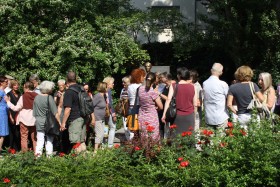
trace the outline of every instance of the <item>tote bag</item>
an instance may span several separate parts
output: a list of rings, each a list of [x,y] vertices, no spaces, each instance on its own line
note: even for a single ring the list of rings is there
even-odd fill
[[[60,131],[59,130],[59,125],[55,117],[55,116],[50,109],[49,100],[49,95],[47,99],[48,101],[48,109],[46,114],[45,129],[45,133],[51,135],[59,135]]]
[[[173,121],[175,119],[177,110],[176,109],[176,99],[177,89],[178,85],[176,83],[175,85],[175,90],[174,92],[168,108],[166,112],[166,120],[170,122],[171,121]]]

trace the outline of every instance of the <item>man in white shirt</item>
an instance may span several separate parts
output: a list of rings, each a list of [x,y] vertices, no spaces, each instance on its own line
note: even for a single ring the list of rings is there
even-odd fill
[[[213,127],[215,129],[223,129],[228,126],[227,125],[229,116],[228,113],[226,105],[226,99],[228,91],[229,88],[227,83],[219,79],[223,72],[223,66],[219,63],[214,63],[211,70],[211,76],[205,81],[203,83],[204,100],[205,116],[206,123],[209,127]]]

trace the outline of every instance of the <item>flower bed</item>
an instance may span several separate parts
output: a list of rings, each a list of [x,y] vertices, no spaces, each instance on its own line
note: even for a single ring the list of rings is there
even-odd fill
[[[14,154],[12,150],[9,156],[5,156],[0,162],[0,178],[3,180],[1,186],[10,186],[14,185],[21,186],[280,186],[280,173],[279,169],[280,163],[280,134],[272,131],[268,122],[262,122],[261,127],[251,124],[251,128],[247,131],[241,129],[230,125],[224,135],[219,136],[215,136],[215,132],[209,129],[203,129],[198,135],[189,131],[184,133],[179,137],[166,144],[159,144],[148,139],[136,146],[129,144],[116,147],[112,149],[101,150],[94,157],[91,152],[79,155],[72,154],[66,155],[62,155],[51,158],[42,157],[35,160],[31,152],[26,154]]]

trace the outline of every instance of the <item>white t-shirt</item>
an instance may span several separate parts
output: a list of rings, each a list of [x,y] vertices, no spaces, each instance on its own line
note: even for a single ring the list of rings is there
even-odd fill
[[[143,84],[139,83],[139,84],[134,83],[132,85],[131,83],[128,87],[128,95],[130,106],[133,106],[135,101],[136,93],[137,88]]]

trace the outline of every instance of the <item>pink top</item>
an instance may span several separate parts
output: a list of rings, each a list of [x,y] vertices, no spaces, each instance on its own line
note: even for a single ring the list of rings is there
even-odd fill
[[[194,108],[193,101],[195,94],[195,89],[193,84],[177,84],[178,88],[177,87],[176,102],[177,114],[180,115],[188,115],[194,112]],[[176,84],[173,84],[173,85],[174,93],[176,89],[175,86]]]
[[[16,120],[16,124],[20,124],[18,123],[20,122],[27,126],[35,126],[35,122],[36,120],[34,116],[33,115],[33,110],[31,109],[22,109],[23,107],[23,101],[22,96],[21,96],[18,101],[16,106],[11,103],[10,101],[8,102],[7,103],[8,107],[14,111],[20,111],[18,115]]]

